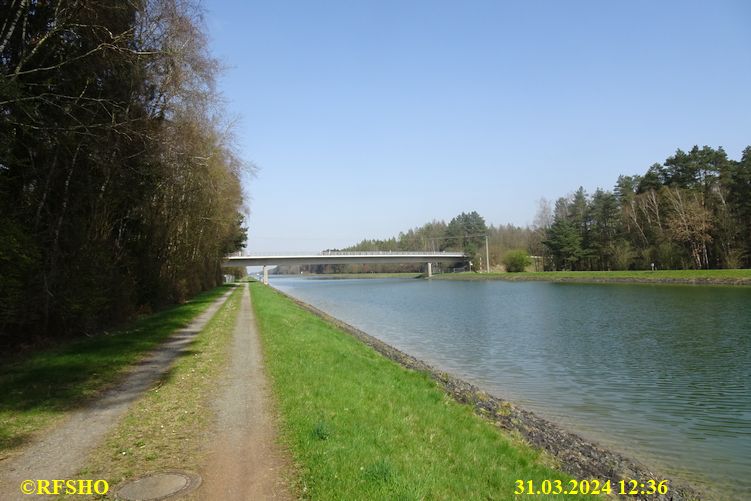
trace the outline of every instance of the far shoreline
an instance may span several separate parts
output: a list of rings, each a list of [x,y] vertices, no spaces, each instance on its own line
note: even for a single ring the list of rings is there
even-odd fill
[[[517,281],[544,281],[553,282],[639,284],[678,285],[751,286],[751,269],[721,269],[717,270],[651,270],[635,271],[569,271],[523,272],[515,273],[501,272],[481,273],[467,272],[437,275],[432,278],[443,280],[494,280]]]
[[[717,270],[683,270],[599,271],[570,271],[524,272],[511,273],[507,272],[468,272],[435,274],[429,279],[442,280],[475,281],[498,280],[516,282],[537,281],[567,283],[616,284],[692,285],[719,286],[737,286],[746,287],[751,286],[751,269],[719,269]],[[333,273],[331,274],[313,274],[291,275],[308,278],[329,279],[344,279],[421,278],[428,279],[424,273]]]

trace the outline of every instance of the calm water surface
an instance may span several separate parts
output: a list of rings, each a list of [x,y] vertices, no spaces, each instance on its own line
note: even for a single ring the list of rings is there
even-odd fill
[[[751,288],[686,286],[604,285],[487,281],[470,282],[387,279],[334,280],[273,277],[272,285],[324,310],[398,348],[567,427],[677,477],[681,477],[728,499],[751,499]]]

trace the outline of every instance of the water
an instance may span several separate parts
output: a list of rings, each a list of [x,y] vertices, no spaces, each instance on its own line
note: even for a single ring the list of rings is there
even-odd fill
[[[387,279],[334,280],[274,277],[272,285],[319,308],[422,360],[474,383],[493,394],[512,401],[589,438],[631,456],[667,474],[685,479],[723,498],[751,500],[751,288],[648,285],[604,285],[487,281],[470,282]]]

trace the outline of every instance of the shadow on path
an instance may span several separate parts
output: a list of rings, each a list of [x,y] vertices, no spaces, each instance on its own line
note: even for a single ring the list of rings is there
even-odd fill
[[[26,479],[58,479],[73,478],[83,465],[87,455],[126,412],[131,403],[143,394],[160,378],[169,374],[169,370],[176,358],[189,352],[187,347],[231,294],[231,288],[184,328],[176,332],[140,362],[132,366],[122,382],[106,392],[97,400],[74,412],[64,421],[40,439],[33,441],[18,455],[9,457],[1,462],[0,481],[0,491],[4,500],[27,499],[19,490],[20,483]]]

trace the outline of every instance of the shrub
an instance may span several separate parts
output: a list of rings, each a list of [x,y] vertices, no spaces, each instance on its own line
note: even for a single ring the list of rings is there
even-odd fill
[[[525,271],[525,268],[533,262],[525,250],[512,250],[507,252],[503,259],[503,263],[505,266],[507,272],[521,272]]]

